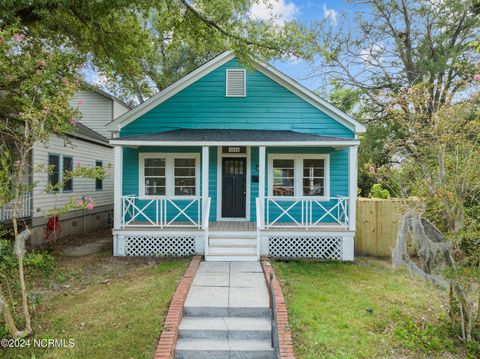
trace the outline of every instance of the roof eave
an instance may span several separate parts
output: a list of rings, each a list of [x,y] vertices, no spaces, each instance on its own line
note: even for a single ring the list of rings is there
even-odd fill
[[[120,146],[131,146],[135,147],[144,146],[175,146],[179,147],[196,146],[263,146],[270,147],[274,146],[293,147],[304,146],[313,147],[342,147],[355,146],[359,145],[360,141],[356,140],[328,141],[232,141],[207,141],[209,140],[201,141],[163,141],[135,140],[115,139],[111,139],[109,144]]]

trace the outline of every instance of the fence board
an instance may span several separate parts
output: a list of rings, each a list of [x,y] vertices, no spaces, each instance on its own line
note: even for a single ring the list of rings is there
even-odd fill
[[[399,219],[401,215],[401,202],[397,199],[389,199],[385,200],[379,199],[358,198],[357,203],[357,214],[355,248],[355,254],[368,255],[383,257],[391,256],[392,249],[395,245]]]

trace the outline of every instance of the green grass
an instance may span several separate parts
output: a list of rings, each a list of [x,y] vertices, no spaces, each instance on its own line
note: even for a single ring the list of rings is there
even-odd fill
[[[476,354],[467,354],[449,327],[444,305],[447,293],[412,277],[404,271],[392,269],[389,263],[379,260],[359,258],[353,263],[335,263],[294,261],[273,263],[277,274],[281,280],[287,304],[296,355],[300,358],[397,358],[452,357],[457,358],[472,357]]]
[[[99,255],[79,258],[60,258],[59,271],[60,275],[55,278],[61,288],[43,295],[39,305],[35,309],[33,320],[35,334],[32,338],[74,339],[76,345],[72,348],[43,349],[39,348],[9,349],[0,349],[1,358],[151,358],[154,351],[162,328],[162,324],[172,295],[189,262],[188,259],[165,259],[153,261],[141,260],[123,260]],[[41,293],[43,288],[39,287],[31,291]]]

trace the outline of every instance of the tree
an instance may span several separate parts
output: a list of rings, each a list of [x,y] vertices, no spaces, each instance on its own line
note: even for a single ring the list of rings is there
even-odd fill
[[[480,57],[471,42],[477,40],[480,29],[480,3],[476,0],[446,0],[442,1],[424,0],[353,0],[352,5],[359,7],[352,18],[346,15],[335,25],[328,18],[317,25],[319,51],[324,55],[314,64],[313,75],[330,82],[334,81],[340,86],[361,91],[359,108],[363,109],[360,119],[367,124],[367,133],[363,135],[359,158],[360,180],[364,196],[368,193],[369,187],[376,179],[368,172],[372,168],[377,169],[383,166],[397,166],[404,156],[415,151],[412,131],[418,130],[408,121],[421,113],[424,123],[415,125],[427,130],[431,125],[432,116],[441,108],[461,100],[472,87],[471,81]],[[424,101],[404,102],[405,95],[413,86]],[[401,122],[389,116],[391,107],[399,108],[402,116]],[[396,184],[384,184],[395,191]]]
[[[72,1],[53,0],[47,1],[9,0],[0,5],[3,24],[17,24],[28,31],[34,30],[43,38],[61,38],[81,54],[89,55],[94,67],[114,83],[120,83],[122,92],[127,96],[134,95],[140,101],[161,89],[214,55],[226,50],[232,50],[243,62],[252,64],[253,59],[266,61],[274,58],[307,55],[306,45],[311,35],[302,27],[294,23],[276,24],[273,18],[268,21],[253,19],[249,16],[249,10],[253,4],[264,0],[249,1],[245,0],[142,0],[133,2],[128,0]]]
[[[16,338],[28,335],[32,332],[24,274],[23,259],[25,252],[25,242],[30,233],[27,229],[21,232],[17,217],[20,207],[20,200],[22,192],[31,191],[33,186],[25,185],[22,180],[25,175],[35,170],[30,164],[29,158],[34,145],[38,143],[46,144],[52,135],[63,137],[68,141],[64,134],[74,131],[80,114],[79,109],[70,107],[70,101],[80,85],[77,71],[81,58],[69,51],[64,50],[55,41],[49,41],[25,34],[16,26],[0,30],[0,162],[2,166],[0,173],[0,206],[7,202],[13,201],[12,221],[15,244],[15,253],[17,257],[22,298],[22,307],[25,320],[25,330],[18,330],[0,289],[0,306],[12,335]],[[94,178],[104,175],[103,170],[95,169],[84,169],[79,166],[66,176],[81,176]],[[77,208],[88,208],[89,203],[76,203]],[[60,207],[57,211],[63,211]]]

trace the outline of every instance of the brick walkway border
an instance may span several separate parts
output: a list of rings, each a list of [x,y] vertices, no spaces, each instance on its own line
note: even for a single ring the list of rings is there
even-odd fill
[[[178,335],[178,329],[183,316],[183,312],[184,304],[194,277],[197,271],[201,261],[201,256],[194,256],[182,278],[173,296],[164,324],[164,328],[159,341],[154,355],[154,359],[173,359],[175,355],[175,351]]]
[[[262,258],[261,263],[268,286],[270,286],[270,272],[273,272],[273,284],[272,289],[274,290],[276,299],[276,306],[278,330],[279,342],[279,357],[283,359],[295,359],[293,344],[288,318],[287,310],[281,286],[271,264],[268,259]]]

